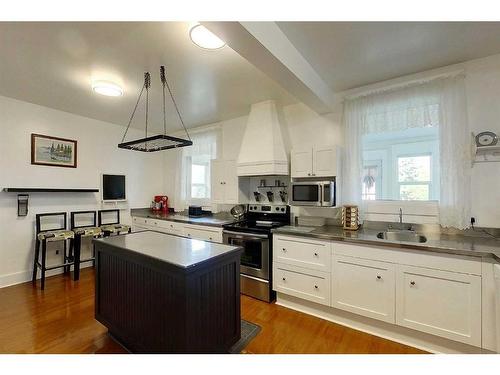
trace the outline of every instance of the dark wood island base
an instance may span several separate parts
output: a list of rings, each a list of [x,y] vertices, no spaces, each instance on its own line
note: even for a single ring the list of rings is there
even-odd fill
[[[95,240],[96,254],[96,291],[95,318],[108,328],[110,334],[132,353],[226,353],[240,338],[240,298],[239,271],[241,248],[183,238],[156,232],[147,231],[104,239]]]

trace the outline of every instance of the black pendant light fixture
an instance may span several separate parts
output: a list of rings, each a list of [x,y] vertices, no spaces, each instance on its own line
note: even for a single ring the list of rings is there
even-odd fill
[[[152,152],[181,147],[191,146],[193,143],[190,138],[169,85],[166,79],[165,66],[160,66],[160,79],[162,84],[163,102],[163,123],[164,133],[160,135],[148,136],[149,93],[151,82],[151,76],[149,72],[144,72],[144,84],[141,89],[138,99],[132,113],[121,142],[118,146],[120,148],[144,152]],[[166,135],[166,94],[165,89],[167,89],[178,116],[186,134],[186,139]],[[146,91],[145,106],[145,137],[131,141],[124,142],[129,128],[132,122],[144,91]]]

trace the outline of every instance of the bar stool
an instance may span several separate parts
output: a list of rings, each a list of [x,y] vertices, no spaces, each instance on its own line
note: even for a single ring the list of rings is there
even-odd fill
[[[91,261],[94,266],[95,264],[95,252],[93,244],[92,247],[92,254],[90,258],[85,259],[81,259],[81,252],[82,238],[89,238],[87,237],[97,238],[101,236],[102,230],[97,225],[97,216],[96,211],[76,211],[70,213],[70,227],[75,236],[75,254],[79,254],[79,257],[75,257],[75,264],[74,268],[75,276],[75,280],[79,280],[80,266],[83,263]],[[93,217],[90,224],[79,225],[79,221],[78,218],[82,219],[89,216]]]
[[[67,229],[67,216],[66,212],[59,212],[55,213],[44,213],[36,215],[36,233],[35,254],[33,268],[32,282],[36,285],[37,271],[39,267],[41,270],[41,289],[44,290],[45,284],[45,275],[46,271],[59,268],[64,268],[65,273],[69,272],[70,266],[75,264],[74,259],[80,255],[78,254],[73,254],[74,240],[74,235],[73,231]],[[63,264],[47,267],[46,265],[47,243],[64,241],[64,249]],[[63,225],[55,228],[45,230],[41,227],[43,226],[42,219],[49,217],[57,217],[58,215],[63,219]],[[69,239],[69,255],[67,252],[67,242]],[[42,248],[41,253],[41,262],[39,261],[40,253],[40,244]]]
[[[112,234],[117,235],[125,233],[131,233],[131,226],[122,224],[120,224],[120,209],[110,209],[108,210],[98,210],[98,225],[101,229],[104,237],[108,237]],[[115,213],[115,220],[111,221],[112,222],[103,223],[103,213],[108,214]]]

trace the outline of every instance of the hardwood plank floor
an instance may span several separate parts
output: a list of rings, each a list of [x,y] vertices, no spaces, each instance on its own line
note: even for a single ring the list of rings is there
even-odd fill
[[[124,349],[107,335],[107,329],[94,319],[94,271],[90,267],[81,271],[81,278],[79,282],[73,282],[68,276],[59,275],[47,278],[45,292],[33,287],[30,282],[0,289],[0,353],[125,353]],[[383,353],[387,354],[410,353],[425,353],[417,349],[361,332],[273,304],[268,304],[242,295],[242,318],[261,326],[262,330],[256,338],[250,342],[243,353]]]

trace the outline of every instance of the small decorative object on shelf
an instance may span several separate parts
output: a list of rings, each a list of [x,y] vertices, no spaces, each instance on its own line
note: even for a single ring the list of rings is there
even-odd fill
[[[342,218],[343,228],[346,230],[358,230],[359,228],[359,210],[358,206],[352,205],[344,205],[342,208]]]
[[[472,166],[476,163],[495,162],[500,162],[500,146],[498,143],[498,138],[496,134],[490,131],[484,131],[476,135],[472,132]]]
[[[491,146],[495,146],[498,142],[498,138],[496,134],[490,131],[484,131],[482,132],[477,134],[475,137],[476,146],[478,147]]]

